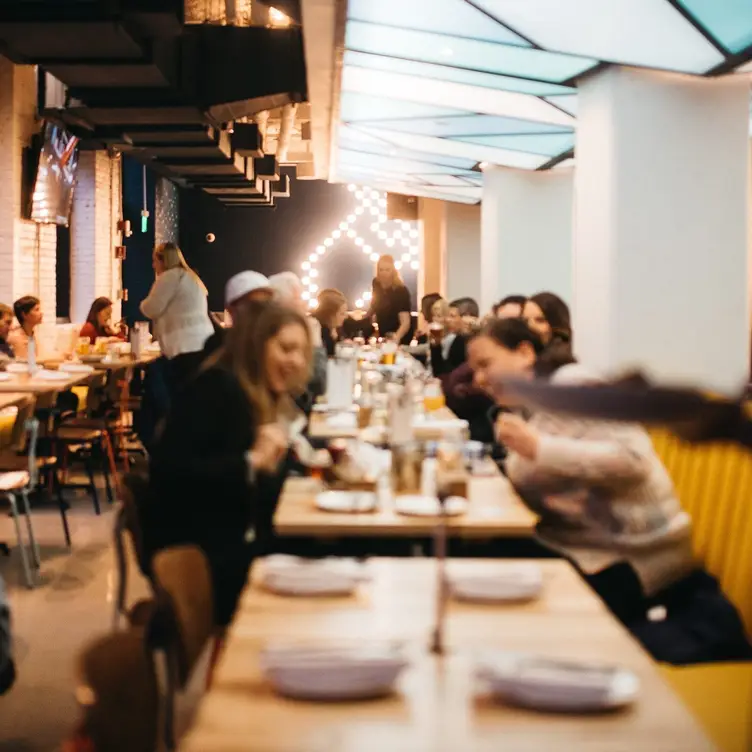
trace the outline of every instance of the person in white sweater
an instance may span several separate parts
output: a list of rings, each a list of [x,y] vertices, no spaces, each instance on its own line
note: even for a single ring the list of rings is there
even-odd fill
[[[155,338],[159,341],[163,354],[169,363],[168,380],[172,390],[177,389],[196,372],[202,361],[204,344],[214,331],[209,314],[206,288],[198,276],[187,264],[178,246],[174,243],[169,242],[156,246],[153,255],[153,263],[156,279],[148,295],[142,302],[140,308],[143,314],[153,321]]]

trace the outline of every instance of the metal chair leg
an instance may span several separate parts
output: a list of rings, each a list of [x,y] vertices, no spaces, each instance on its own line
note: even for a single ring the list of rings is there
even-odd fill
[[[84,464],[86,472],[90,482],[90,491],[96,515],[100,515],[101,511],[92,463],[91,453],[89,452],[84,455]]]
[[[24,575],[28,589],[33,589],[35,585],[29,564],[27,551],[22,538],[17,506],[15,495],[9,492],[7,495],[11,509],[12,517],[14,522]]]
[[[41,558],[37,542],[34,534],[30,511],[28,496],[28,489],[22,489],[20,493],[22,499],[23,513],[26,519],[26,524],[33,562],[38,570],[41,566]]]
[[[69,549],[71,548],[71,539],[66,512],[68,505],[62,494],[62,486],[57,475],[53,469],[53,483],[56,496],[61,517],[66,544]]]
[[[104,438],[101,438],[97,448],[97,454],[105,481],[105,487],[107,500],[109,504],[113,503],[114,499],[108,463],[104,447]]]

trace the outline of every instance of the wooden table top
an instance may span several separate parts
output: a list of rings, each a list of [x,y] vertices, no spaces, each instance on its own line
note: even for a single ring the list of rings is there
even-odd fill
[[[141,367],[149,364],[160,358],[161,352],[147,352],[136,358],[124,358],[112,361],[100,361],[87,363],[97,370],[115,370],[128,368]]]
[[[72,387],[82,384],[91,377],[91,373],[69,373],[67,380],[51,380],[41,379],[35,376],[31,377],[27,374],[18,374],[12,373],[9,380],[0,381],[0,393],[21,392],[32,394],[52,393],[66,391]]]
[[[32,398],[31,394],[19,392],[4,392],[0,394],[0,410],[10,407],[21,405]]]
[[[437,520],[433,517],[417,517],[398,514],[390,504],[373,513],[337,513],[319,510],[315,505],[315,496],[323,490],[320,482],[309,478],[291,478],[286,481],[278,505],[274,521],[277,534],[281,536],[346,537],[416,537],[433,535]],[[538,517],[524,506],[506,478],[499,475],[472,478],[469,482],[469,507],[466,514],[447,518],[448,536],[466,538],[531,537]]]
[[[543,750],[572,750],[578,752],[629,752],[633,750],[704,752],[714,749],[688,710],[664,682],[655,663],[609,613],[565,561],[540,561],[546,582],[543,597],[532,604],[502,606],[449,604],[447,627],[448,656],[437,659],[428,652],[436,589],[434,561],[427,559],[373,559],[369,563],[374,579],[353,596],[339,599],[284,598],[249,587],[243,595],[210,691],[203,698],[193,725],[180,746],[182,752],[450,752],[539,752]],[[618,712],[592,715],[543,714],[504,706],[489,699],[473,680],[473,657],[481,649],[513,650],[569,659],[618,664],[635,672],[641,681],[641,693],[634,707]],[[288,700],[275,695],[262,676],[258,660],[260,648],[274,640],[354,639],[404,640],[412,664],[400,678],[395,696],[368,702],[326,704]],[[514,561],[456,560],[449,562],[450,570],[498,571]]]

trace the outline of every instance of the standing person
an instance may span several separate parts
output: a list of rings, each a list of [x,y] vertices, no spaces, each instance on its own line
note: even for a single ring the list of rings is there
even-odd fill
[[[336,344],[340,336],[340,332],[347,316],[347,300],[343,293],[335,289],[325,289],[318,294],[318,306],[314,314],[321,327],[322,341],[328,357],[334,357]]]
[[[7,360],[11,360],[15,358],[15,353],[8,341],[8,337],[10,332],[13,320],[14,314],[13,310],[10,306],[0,303],[0,362]]]
[[[571,343],[572,335],[570,312],[566,303],[554,293],[548,292],[541,292],[528,299],[525,303],[522,314],[529,327],[540,337],[544,345],[549,345],[553,340],[566,344]]]
[[[321,327],[317,319],[308,315],[309,309],[303,297],[303,286],[301,281],[295,273],[289,270],[270,276],[269,283],[274,292],[275,299],[303,315],[310,329],[313,352],[311,375],[308,386],[307,396],[301,396],[298,404],[308,412],[315,397],[325,392],[326,388],[327,354],[323,345]]]
[[[412,306],[409,292],[395,267],[394,258],[390,255],[382,255],[376,264],[376,276],[372,283],[372,298],[368,316],[376,320],[379,331],[379,335],[383,338],[392,337],[396,342],[409,345],[413,326],[412,319]]]
[[[215,601],[215,620],[218,627],[229,624],[254,557],[268,552],[273,536],[273,516],[287,469],[288,433],[283,421],[294,411],[291,395],[304,388],[309,372],[311,352],[310,330],[304,317],[292,309],[270,301],[259,315],[247,316],[245,308],[228,331],[225,346],[208,359],[194,379],[178,394],[151,454],[150,475],[156,503],[150,507],[148,525],[144,526],[154,537],[147,543],[152,550],[183,544],[199,545],[206,554],[211,569]]]
[[[101,338],[122,339],[122,337],[111,325],[111,321],[113,306],[112,301],[108,298],[104,297],[100,297],[94,300],[87,316],[87,320],[79,332],[79,336],[89,338],[91,344],[94,344],[97,338]]]
[[[13,307],[19,326],[11,330],[8,336],[7,342],[15,353],[15,357],[21,360],[27,360],[29,344],[32,340],[38,352],[35,334],[36,327],[43,322],[43,315],[40,300],[33,296],[25,296],[15,301]]]
[[[154,322],[154,331],[167,362],[167,379],[171,392],[177,390],[196,372],[204,356],[203,349],[207,340],[214,332],[208,309],[206,288],[198,276],[187,264],[178,246],[168,241],[156,247],[153,254],[153,266],[156,278],[151,290],[140,306],[141,312]]]

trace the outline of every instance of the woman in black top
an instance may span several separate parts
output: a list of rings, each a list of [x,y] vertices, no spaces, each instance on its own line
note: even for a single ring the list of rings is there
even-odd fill
[[[150,473],[153,496],[144,525],[148,547],[153,551],[180,544],[199,545],[207,556],[212,574],[216,624],[224,627],[230,622],[253,559],[269,550],[273,534],[273,516],[284,479],[288,449],[288,432],[283,426],[286,411],[293,410],[290,393],[305,386],[310,368],[311,348],[309,329],[302,314],[270,302],[258,316],[241,316],[227,332],[226,342],[177,396],[150,457]]]
[[[412,309],[409,291],[404,284],[395,266],[393,257],[389,255],[382,255],[377,264],[376,276],[372,284],[372,297],[369,315],[375,319],[379,329],[379,335],[383,338],[390,336],[400,343],[409,344],[413,327],[411,314]]]
[[[328,357],[333,357],[335,353],[335,348],[347,315],[347,300],[343,293],[335,289],[325,289],[318,294],[318,306],[314,315],[321,325],[322,342],[327,352]]]

